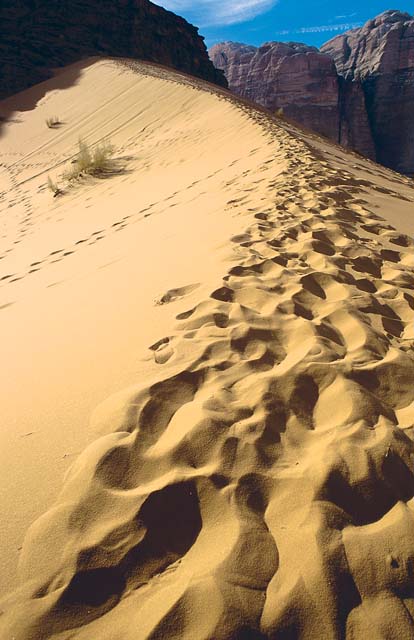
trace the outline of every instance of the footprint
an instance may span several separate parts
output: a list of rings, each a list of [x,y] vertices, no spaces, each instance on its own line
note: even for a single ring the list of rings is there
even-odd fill
[[[165,337],[149,347],[154,353],[154,359],[157,364],[163,364],[167,362],[172,356],[174,352],[170,343],[170,337]]]
[[[0,305],[0,310],[2,310],[8,307],[14,305],[12,304],[16,304],[13,302],[10,302]]]
[[[179,288],[174,288],[169,290],[160,297],[161,298],[156,299],[155,304],[160,305],[166,304],[174,301],[185,296],[192,292],[200,286],[199,282],[194,284],[190,284]]]
[[[236,243],[240,243],[247,242],[251,240],[251,235],[248,233],[243,233],[245,234],[241,234],[233,236],[230,239],[231,242]]]

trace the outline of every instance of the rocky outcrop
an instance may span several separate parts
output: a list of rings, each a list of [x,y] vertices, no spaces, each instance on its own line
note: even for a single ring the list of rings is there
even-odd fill
[[[338,76],[331,57],[320,53],[316,48],[297,43],[268,42],[258,48],[235,43],[228,42],[211,47],[210,55],[216,67],[223,69],[232,91],[258,103],[273,111],[282,108],[285,115],[320,133],[336,139],[338,130]]]
[[[0,4],[0,99],[51,77],[53,68],[67,65],[83,58],[98,55],[129,57],[160,63],[221,85],[226,86],[224,75],[215,69],[209,58],[203,40],[197,29],[180,17],[153,4],[146,0],[40,0],[6,0]]]
[[[347,80],[361,82],[364,90],[367,109],[375,144],[376,158],[380,163],[406,174],[414,174],[414,18],[408,14],[397,11],[387,11],[376,18],[367,22],[362,28],[353,30],[337,37],[325,44],[321,50],[333,58],[339,73]]]
[[[272,111],[282,109],[285,116],[298,122],[308,128],[326,136],[369,157],[374,158],[375,154],[365,107],[364,93],[359,82],[339,78],[333,58],[313,47],[297,43],[269,42],[258,48],[237,43],[227,42],[211,47],[210,55],[216,67],[223,69],[231,90],[240,95],[259,103]]]
[[[209,53],[215,65],[223,70],[233,91],[259,103],[271,110],[282,108],[286,116],[390,168],[409,175],[414,173],[414,18],[407,13],[390,10],[369,21],[362,27],[338,36],[322,46],[321,50],[294,43],[267,43],[259,48],[228,42],[214,46]]]
[[[376,160],[376,151],[366,107],[365,95],[361,83],[358,81],[344,78],[339,75],[339,91],[338,95],[339,113],[339,128],[338,137],[336,141],[345,147],[353,150],[371,159]]]

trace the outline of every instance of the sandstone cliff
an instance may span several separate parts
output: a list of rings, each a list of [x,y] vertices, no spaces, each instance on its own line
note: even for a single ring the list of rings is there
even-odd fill
[[[407,174],[414,173],[414,42],[414,19],[409,14],[391,10],[366,23],[362,28],[353,30],[335,38],[322,47],[322,51],[333,58],[339,73],[346,79],[360,81],[363,87],[375,145],[377,160],[385,165]]]
[[[198,34],[198,30],[180,17],[145,0],[88,0],[84,2],[76,0],[6,0],[0,6],[1,39],[0,44],[0,99],[10,95],[48,78],[52,75],[51,69],[69,64],[83,58],[96,55],[116,56],[138,58],[163,64],[224,86],[226,82],[221,72],[217,71],[210,61],[202,38]]]
[[[230,42],[212,47],[210,54],[215,66],[224,70],[231,90],[262,105],[271,110],[282,108],[287,116],[324,135],[335,138],[338,131],[338,79],[335,66],[330,56],[320,53],[316,48],[297,43],[268,42],[258,48]]]
[[[337,141],[344,147],[354,150],[371,159],[376,160],[376,153],[366,106],[364,92],[361,83],[358,81],[347,79],[339,76],[339,92],[338,96],[339,114],[339,129]]]
[[[227,78],[231,90],[264,106],[273,111],[282,108],[285,115],[310,129],[326,136],[371,158],[376,157],[365,107],[365,100],[361,85],[358,81],[346,80],[339,77],[332,57],[304,44],[269,42],[258,48],[237,43],[227,42],[213,46],[209,53],[215,66],[223,70]]]
[[[270,42],[258,48],[236,43],[225,42],[212,47],[210,54],[215,65],[224,71],[231,89],[236,93],[255,101],[272,110],[283,108],[285,114],[305,126],[389,167],[406,174],[414,174],[414,50],[414,18],[406,13],[390,10],[367,22],[364,26],[336,37],[318,50],[301,44]]]

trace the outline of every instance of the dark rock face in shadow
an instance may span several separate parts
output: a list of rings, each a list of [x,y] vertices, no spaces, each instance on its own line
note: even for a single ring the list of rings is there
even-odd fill
[[[339,76],[331,56],[321,52],[317,48],[298,43],[269,42],[258,48],[237,43],[227,42],[213,46],[209,52],[215,66],[223,70],[229,83],[230,89],[241,96],[252,100],[273,111],[282,110],[284,116],[297,122],[309,129],[325,136],[374,160],[375,151],[365,105],[364,93],[360,82],[344,79]]]
[[[384,165],[406,174],[414,174],[414,148],[412,144],[414,133],[414,121],[412,117],[414,105],[414,19],[409,14],[390,10],[369,21],[362,27],[338,36],[324,45],[321,50],[333,58],[339,73],[348,81],[361,82],[363,88],[374,141],[377,160]]]
[[[137,58],[162,64],[226,87],[224,75],[215,69],[209,58],[202,38],[198,34],[198,30],[183,19],[145,0],[89,0],[85,2],[74,0],[5,0],[0,6],[1,37],[0,42],[0,100],[51,77],[53,68],[64,66],[85,58],[98,55]]]

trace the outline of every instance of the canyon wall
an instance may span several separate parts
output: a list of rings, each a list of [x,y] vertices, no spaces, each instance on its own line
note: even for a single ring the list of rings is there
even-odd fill
[[[361,27],[338,36],[318,49],[297,43],[270,42],[258,47],[229,42],[217,44],[209,52],[214,65],[224,71],[231,90],[274,111],[282,108],[285,115],[306,127],[389,167],[406,174],[414,174],[414,43],[414,18],[408,14],[390,9]]]
[[[409,14],[391,10],[366,23],[362,28],[353,30],[337,37],[324,45],[321,50],[334,60],[339,74],[347,80],[360,82],[364,89],[367,111],[370,122],[378,162],[406,174],[414,174],[414,19]]]
[[[231,90],[240,95],[260,104],[273,112],[282,109],[285,116],[316,132],[357,151],[370,158],[375,158],[375,151],[366,109],[363,89],[360,81],[341,78],[338,74],[334,61],[330,55],[320,52],[317,48],[298,43],[269,42],[258,48],[238,43],[227,42],[213,46],[210,51],[211,58],[216,67],[224,71]]]

